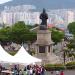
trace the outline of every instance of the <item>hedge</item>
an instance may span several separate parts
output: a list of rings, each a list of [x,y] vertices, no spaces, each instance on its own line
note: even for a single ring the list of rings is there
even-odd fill
[[[66,67],[62,64],[47,64],[44,66],[47,71],[58,70],[64,70],[65,68]]]
[[[66,68],[69,69],[75,69],[75,62],[70,62],[66,64]]]

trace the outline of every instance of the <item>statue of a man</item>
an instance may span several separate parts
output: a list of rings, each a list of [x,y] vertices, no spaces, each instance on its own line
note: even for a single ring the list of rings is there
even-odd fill
[[[41,25],[47,25],[47,22],[48,16],[45,9],[42,10],[44,11],[40,14],[40,18],[42,21]]]
[[[47,29],[47,23],[48,15],[45,10],[44,8],[43,11],[40,15],[40,19],[42,20],[40,27],[42,28],[39,29],[44,29],[42,30]]]

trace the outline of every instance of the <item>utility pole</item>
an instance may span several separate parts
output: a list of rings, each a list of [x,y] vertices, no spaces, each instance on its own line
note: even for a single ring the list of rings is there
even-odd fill
[[[64,64],[65,66],[65,50],[63,50],[63,54]]]

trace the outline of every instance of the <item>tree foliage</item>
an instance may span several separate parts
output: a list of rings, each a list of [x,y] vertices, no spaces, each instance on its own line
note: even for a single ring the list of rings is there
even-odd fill
[[[10,27],[5,27],[7,28],[0,29],[0,41],[4,41],[4,42],[12,40],[10,38],[11,31],[10,33]]]
[[[69,23],[68,28],[69,32],[75,35],[75,22],[71,22],[73,23]]]
[[[59,42],[61,42],[64,37],[64,32],[56,29],[54,28],[50,30],[52,31],[51,36],[51,37],[54,43],[57,44]]]
[[[35,26],[28,26],[22,21],[20,21],[16,23],[10,27],[7,27],[0,29],[0,41],[2,42],[6,42],[4,41],[8,42],[12,42],[11,41],[19,44],[27,42],[25,43],[31,43],[35,41],[37,37],[37,36],[36,32],[32,31],[29,30],[33,27]],[[53,28],[53,29],[50,30],[52,31],[51,36],[53,41],[56,45],[58,42],[62,42],[61,41],[64,37],[64,33],[63,32]]]
[[[75,40],[71,40],[66,44],[68,55],[69,56],[71,56],[69,57],[74,56],[75,58]]]
[[[36,39],[36,33],[35,32],[31,32],[27,26],[28,25],[24,25],[26,24],[22,21],[20,21],[18,22],[13,25],[11,26],[13,27],[9,27],[7,28],[8,27],[0,29],[0,41],[5,42],[5,41],[9,42],[10,41],[20,44],[25,42],[29,42],[27,41],[32,42]]]

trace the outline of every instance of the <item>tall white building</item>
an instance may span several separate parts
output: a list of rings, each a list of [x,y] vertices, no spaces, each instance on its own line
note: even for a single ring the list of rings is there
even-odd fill
[[[2,19],[3,23],[9,26],[10,25],[13,23],[13,17],[12,12],[5,12],[3,11],[1,15],[2,15]]]
[[[19,21],[24,21],[26,25],[27,24],[33,25],[36,24],[40,24],[41,20],[39,18],[40,12],[37,12],[33,11],[37,8],[35,6],[31,5],[24,5],[20,6],[17,6],[13,7],[15,6],[9,7],[5,7],[5,10],[1,12],[1,17],[2,21],[1,19],[2,23],[3,23],[7,25],[11,25]],[[51,24],[56,25],[61,24],[65,26],[66,29],[69,22],[70,23],[74,21],[75,21],[75,10],[73,9],[57,9],[55,10],[50,10],[46,13],[48,13],[48,18],[49,16],[48,20],[48,24]]]
[[[37,8],[35,6],[31,5],[21,5],[19,6],[14,6],[16,7],[12,6],[11,7],[5,6],[4,11],[1,12],[2,22],[7,25],[10,26],[8,25],[13,25],[15,23],[19,21],[24,21],[26,25],[27,24],[31,24],[32,25],[37,23],[38,25],[40,21],[39,20],[39,12],[34,12],[29,10],[34,10]]]
[[[2,13],[2,17],[3,23],[7,25],[11,25],[19,21],[24,21],[26,25],[27,24],[31,24],[31,25],[35,24],[39,24],[40,20],[39,19],[39,12],[26,12],[28,11],[20,12],[7,12],[3,11]]]
[[[72,22],[74,22],[74,12],[72,11],[67,11],[68,23],[68,24]]]

